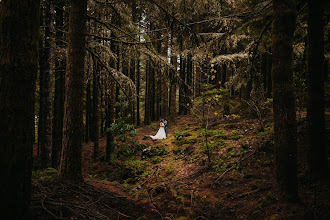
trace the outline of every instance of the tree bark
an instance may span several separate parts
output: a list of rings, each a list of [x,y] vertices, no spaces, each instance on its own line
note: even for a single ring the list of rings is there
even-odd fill
[[[60,168],[60,177],[62,180],[77,181],[82,181],[81,166],[82,151],[83,125],[83,113],[82,109],[83,103],[84,73],[85,42],[86,26],[86,22],[87,0],[71,0],[71,4],[69,18],[68,47],[68,55],[66,75],[65,107],[63,133],[63,143]]]
[[[86,115],[85,132],[85,140],[86,144],[90,139],[91,121],[91,88],[91,84],[90,80],[87,81],[86,90]]]
[[[149,96],[150,88],[149,90],[150,84],[150,60],[148,57],[146,60],[146,70],[145,79],[146,83],[145,88],[145,108],[144,123],[145,125],[149,125],[151,120],[150,119],[150,100]]]
[[[307,82],[308,92],[308,107],[307,111],[309,142],[309,154],[308,169],[311,175],[315,177],[320,177],[328,174],[328,168],[327,147],[326,142],[325,119],[324,92],[324,20],[323,16],[324,12],[324,0],[316,1],[308,0],[308,6],[309,11],[308,14],[308,78]]]
[[[40,94],[42,109],[40,113],[42,116],[42,132],[40,135],[41,162],[41,167],[44,168],[49,167],[51,164],[52,137],[52,130],[53,108],[53,96],[52,92],[53,86],[53,74],[54,52],[54,44],[55,34],[54,19],[55,15],[54,8],[52,1],[45,1],[45,39],[44,58],[46,62],[45,65],[45,70],[41,69],[42,79],[42,87],[40,87]]]
[[[108,98],[107,102],[106,121],[106,128],[110,128],[110,126],[115,120],[115,108],[116,96],[115,98],[116,89],[115,82],[111,81],[109,87],[109,94],[107,94],[107,98]],[[111,155],[113,154],[114,150],[114,141],[113,143],[114,138],[114,134],[110,130],[106,130],[106,147],[105,151],[106,157],[106,162],[110,162]],[[116,63],[114,59],[112,59],[110,63],[110,67],[114,68],[116,67]],[[114,44],[115,43],[111,42],[110,48],[113,53],[114,53],[116,49]]]
[[[180,56],[180,77],[181,79],[179,83],[179,113],[180,115],[184,113],[184,109],[186,108],[185,103],[185,86],[184,81],[185,83],[185,78],[186,70],[185,72],[186,67],[186,63],[185,61],[186,59],[182,56]]]
[[[28,209],[30,201],[31,185],[32,158],[33,138],[33,130],[35,117],[34,113],[36,76],[38,69],[38,51],[40,0],[28,0],[24,1],[14,0],[2,0],[0,7],[0,111],[0,139],[1,143],[0,152],[0,163],[2,179],[0,192],[1,196],[1,217],[4,219],[24,219],[29,218],[29,213]]]
[[[93,103],[92,101],[93,109],[92,107],[93,111],[92,116],[93,116],[92,120],[93,130],[93,137],[94,147],[93,156],[94,160],[97,160],[99,153],[99,144],[100,124],[100,119],[99,100],[99,75],[100,69],[99,65],[95,60],[94,62],[95,66],[93,70]]]
[[[140,114],[140,53],[139,55],[137,61],[136,84],[136,91],[137,95],[136,100],[136,109],[137,113],[136,114],[136,124],[138,127],[141,123]]]
[[[57,168],[59,164],[60,154],[62,147],[62,130],[63,126],[64,106],[64,100],[65,78],[65,64],[66,60],[65,57],[57,57],[55,64],[56,69],[55,74],[55,83],[54,106],[53,130],[52,138],[53,138],[52,150],[51,159],[52,167]],[[60,9],[56,11],[56,28],[60,30],[56,32],[56,36],[57,40],[56,44],[58,48],[62,48],[65,46],[62,41],[64,37],[62,30],[64,26],[64,12],[63,14],[64,6],[64,1],[60,1],[56,3],[56,7]]]
[[[176,74],[175,71],[171,70],[169,70],[170,72],[170,83],[169,100],[169,115],[171,120],[173,121],[175,118],[177,110],[176,101],[176,94],[177,86],[175,74]],[[177,66],[177,63],[176,56],[172,56],[174,57],[171,57],[171,62],[175,68],[176,70]]]
[[[296,16],[295,5],[295,0],[273,0],[273,11],[274,17],[272,35],[273,61],[272,73],[273,79],[273,94],[274,98],[273,102],[274,120],[274,136],[275,158],[275,171],[278,185],[283,194],[284,199],[293,200],[297,198],[297,178],[296,155],[297,151],[296,132],[295,98],[293,88],[292,55],[293,34],[295,29]]]

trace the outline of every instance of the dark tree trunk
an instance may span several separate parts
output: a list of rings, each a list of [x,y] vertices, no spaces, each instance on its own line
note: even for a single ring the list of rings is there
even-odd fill
[[[266,57],[267,57],[266,60],[267,65],[266,66],[266,85],[267,83],[266,87],[267,89],[266,94],[268,98],[272,98],[272,72],[271,74],[272,70],[272,55],[268,53]]]
[[[156,119],[155,108],[156,94],[156,90],[155,83],[156,85],[155,78],[155,73],[156,67],[155,69],[155,64],[151,59],[150,72],[150,76],[149,74],[150,81],[150,85],[149,89],[150,89],[149,93],[150,97],[150,105],[151,121],[155,121]]]
[[[55,64],[55,83],[54,106],[53,130],[52,138],[53,138],[52,150],[51,159],[51,163],[52,167],[57,168],[59,164],[60,154],[62,147],[62,130],[63,126],[64,106],[64,98],[65,76],[65,62],[66,62],[65,58],[57,58]],[[57,40],[56,44],[58,48],[62,48],[65,46],[62,41],[64,37],[62,30],[64,26],[64,15],[63,11],[64,9],[64,5],[63,1],[58,1],[55,6],[60,10],[56,10],[56,28],[59,29],[56,33]]]
[[[161,105],[160,104],[161,98],[163,94],[162,95],[164,84],[162,83],[161,74],[161,70],[160,72],[159,67],[157,67],[157,79],[155,80],[156,82],[156,86],[155,90],[156,94],[155,106],[156,104],[155,119],[158,120],[159,120],[163,110]]]
[[[92,120],[93,130],[93,137],[94,147],[93,156],[94,160],[97,160],[99,153],[99,144],[100,124],[100,120],[99,101],[99,76],[100,68],[97,62],[94,62],[95,66],[93,70],[93,109],[92,107],[93,111],[92,116],[93,116]]]
[[[121,58],[120,53],[120,47],[118,46],[116,47],[117,57],[117,63],[116,67],[117,71],[120,71]],[[118,85],[116,85],[115,99],[116,103],[119,103],[120,99],[119,101],[119,94],[120,90]],[[117,119],[119,118],[119,114],[120,110],[119,107],[115,107],[115,118]]]
[[[146,60],[146,70],[145,79],[146,83],[145,90],[145,108],[144,123],[145,125],[149,125],[151,121],[150,116],[150,82],[150,60],[148,57]]]
[[[308,7],[309,11],[308,16],[308,81],[307,85],[308,89],[308,110],[307,110],[309,142],[309,154],[308,169],[312,176],[319,177],[327,175],[328,169],[328,163],[326,139],[325,122],[324,90],[324,20],[323,16],[324,12],[324,0],[316,1],[308,0]]]
[[[39,39],[39,107],[38,134],[38,145],[37,154],[40,155],[40,149],[41,137],[43,137],[43,123],[43,108],[44,106],[43,101],[42,94],[44,94],[44,75],[46,70],[47,58],[45,55],[45,45],[44,47],[45,41],[45,34],[41,34],[41,35]],[[45,33],[45,10],[44,1],[41,1],[40,6],[40,33]]]
[[[274,120],[274,136],[275,158],[275,169],[277,181],[280,189],[283,193],[284,198],[289,199],[297,199],[297,176],[296,155],[297,151],[296,132],[296,125],[295,102],[293,87],[292,56],[292,52],[293,34],[295,29],[296,13],[294,0],[273,0],[273,12],[274,16],[272,37],[273,59],[272,75],[273,79],[273,94],[274,98],[273,102]]]
[[[110,128],[110,125],[114,122],[115,118],[114,104],[115,102],[115,87],[111,82],[110,89],[110,94],[108,94],[107,108],[106,117],[106,128]],[[114,136],[113,132],[109,131],[105,131],[107,132],[106,141],[106,158],[106,162],[110,162],[111,155],[114,153]]]
[[[189,109],[188,104],[190,107],[191,103],[191,100],[190,102],[192,95],[192,88],[191,90],[193,83],[193,70],[192,55],[189,53],[188,52],[187,59],[187,65],[186,82],[186,89],[185,96],[186,94],[185,103],[186,108],[185,109],[184,114],[187,114]]]
[[[53,86],[53,73],[54,51],[54,46],[55,32],[54,21],[55,17],[54,6],[52,1],[45,1],[45,39],[44,58],[46,62],[44,67],[46,69],[42,69],[40,73],[42,77],[43,82],[42,83],[43,87],[40,90],[40,94],[42,109],[40,113],[42,116],[42,132],[40,138],[41,160],[41,167],[44,168],[49,167],[51,164],[52,137],[52,136],[53,102],[53,96],[52,92]]]
[[[186,66],[186,59],[182,56],[180,56],[180,79],[181,79],[179,83],[180,87],[179,88],[179,114],[183,114],[185,110],[186,106],[185,105],[185,80],[186,70],[185,72]]]
[[[87,0],[71,0],[71,4],[69,18],[68,47],[68,57],[66,74],[65,107],[63,133],[63,143],[60,168],[60,177],[62,180],[77,181],[82,181],[81,165],[83,132],[83,109],[82,111],[83,101],[84,75],[85,40],[86,26],[86,22]]]
[[[29,219],[29,210],[31,187],[32,155],[33,142],[33,132],[35,116],[34,113],[36,76],[38,69],[38,51],[40,0],[28,0],[24,1],[14,0],[2,0],[0,7],[0,104],[0,139],[1,145],[0,149],[1,185],[0,193],[1,197],[1,215],[2,219]]]
[[[86,115],[85,132],[85,140],[86,144],[90,139],[91,121],[91,104],[92,106],[91,99],[91,84],[89,79],[88,79],[86,87]]]
[[[140,118],[140,54],[137,60],[137,68],[136,72],[137,70],[136,77],[136,91],[137,95],[136,100],[136,112],[137,110],[136,117],[136,124],[138,127],[141,123]]]
[[[104,115],[103,110],[105,106],[104,99],[104,85],[103,80],[101,80],[102,84],[101,82],[100,93],[100,104],[99,108],[100,122],[100,133],[101,137],[104,137],[104,125],[105,119]]]
[[[130,60],[130,78],[135,84],[136,67],[135,56],[136,55],[132,52]],[[136,101],[132,98],[129,100],[130,104],[131,124],[133,124],[134,126],[136,118],[135,113],[135,108],[134,101]],[[131,97],[133,97],[132,95]]]
[[[169,115],[172,122],[175,118],[177,109],[176,108],[176,91],[177,87],[176,78],[175,76],[176,72],[172,70],[168,70],[170,71],[170,83],[169,100]],[[174,57],[171,57],[171,62],[175,69],[177,68],[177,63],[176,56],[172,56]]]
[[[115,95],[116,91],[116,87],[114,82],[110,82],[109,90],[109,94],[106,95],[107,99],[106,124],[106,128],[110,128],[111,124],[115,121],[115,103],[116,99]],[[114,141],[114,135],[112,131],[108,130],[106,130],[106,147],[105,151],[106,157],[106,162],[110,162],[110,158],[114,151],[114,144],[113,139]],[[111,68],[115,68],[116,64],[115,60],[113,58],[110,63]],[[116,49],[113,42],[111,42],[110,50],[114,53]]]
[[[265,94],[267,91],[267,71],[266,73],[267,67],[267,55],[266,53],[262,53],[261,56],[261,65],[260,70],[263,80],[263,90]]]

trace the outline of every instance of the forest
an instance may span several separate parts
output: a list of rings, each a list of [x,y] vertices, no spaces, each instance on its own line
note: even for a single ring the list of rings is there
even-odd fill
[[[329,70],[330,48],[330,2],[325,0],[24,0],[0,0],[0,121],[1,213],[2,219],[156,219],[170,220],[237,219],[330,219],[330,89]]]

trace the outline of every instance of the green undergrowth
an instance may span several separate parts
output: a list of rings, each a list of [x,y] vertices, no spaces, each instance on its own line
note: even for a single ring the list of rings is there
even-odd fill
[[[105,180],[118,182],[124,190],[135,196],[142,192],[144,188],[151,184],[157,184],[174,180],[179,178],[177,169],[185,169],[186,165],[197,167],[196,170],[206,168],[212,173],[217,176],[231,169],[238,170],[242,169],[241,164],[242,159],[251,151],[251,147],[254,143],[272,139],[272,124],[266,124],[264,130],[260,131],[248,124],[243,124],[237,127],[237,121],[232,124],[228,123],[225,125],[221,124],[221,128],[214,127],[206,131],[198,126],[188,126],[174,130],[173,135],[168,141],[162,141],[138,140],[135,136],[127,135],[126,141],[116,140],[114,154],[109,164],[109,168],[105,175],[94,175],[90,174],[89,178],[101,181]],[[159,124],[153,124],[148,127],[156,126]],[[211,158],[207,157],[210,152]],[[142,127],[139,131],[143,131]],[[207,138],[207,143],[204,142]],[[267,162],[266,166],[270,165]]]
[[[56,169],[52,168],[45,168],[47,169],[37,170],[33,170],[32,173],[32,178],[35,179],[43,180],[44,179],[50,179],[54,177],[55,176],[57,176],[58,172]]]

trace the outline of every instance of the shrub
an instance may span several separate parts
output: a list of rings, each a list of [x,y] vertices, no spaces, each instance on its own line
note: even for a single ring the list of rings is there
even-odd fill
[[[174,130],[174,136],[176,140],[179,140],[183,138],[184,137],[190,136],[190,133],[187,131],[180,131],[176,130],[175,132]]]

